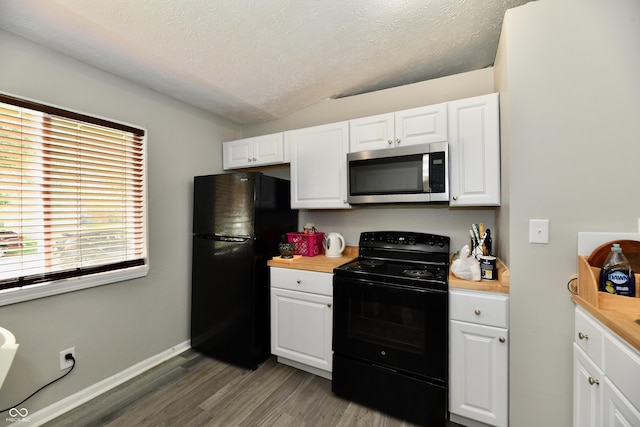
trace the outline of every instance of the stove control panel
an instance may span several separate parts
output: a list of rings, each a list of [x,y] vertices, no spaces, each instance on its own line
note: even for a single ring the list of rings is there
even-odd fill
[[[361,232],[359,244],[360,250],[371,251],[382,251],[386,250],[431,253],[449,254],[450,237],[426,233],[408,232],[382,231],[376,231],[374,232]]]

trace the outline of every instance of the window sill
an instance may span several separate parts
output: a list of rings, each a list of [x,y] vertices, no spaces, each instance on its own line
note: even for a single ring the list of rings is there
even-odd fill
[[[104,285],[108,284],[142,277],[146,276],[149,270],[148,265],[143,265],[121,270],[100,273],[51,282],[43,283],[0,291],[0,306],[8,305],[26,301],[65,293]]]

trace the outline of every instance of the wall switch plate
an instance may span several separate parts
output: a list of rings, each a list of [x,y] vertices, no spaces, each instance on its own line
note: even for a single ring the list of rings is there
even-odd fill
[[[529,243],[544,244],[549,244],[549,220],[543,219],[530,219],[529,236]]]

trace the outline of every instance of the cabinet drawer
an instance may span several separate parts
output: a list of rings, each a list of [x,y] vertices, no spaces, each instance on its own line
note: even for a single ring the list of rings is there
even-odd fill
[[[271,281],[271,287],[312,293],[329,296],[333,296],[333,275],[329,273],[315,272],[311,271],[291,269],[286,268],[270,267]]]
[[[599,367],[603,367],[603,348],[604,332],[602,328],[588,313],[577,307],[575,313],[575,324],[574,341]]]
[[[499,327],[508,328],[508,296],[501,294],[497,294],[486,292],[450,289],[450,319],[467,322]]]
[[[604,368],[605,374],[616,386],[627,399],[635,405],[637,410],[640,410],[640,377],[638,374],[640,371],[640,353],[618,338],[610,333],[606,333],[604,344]]]

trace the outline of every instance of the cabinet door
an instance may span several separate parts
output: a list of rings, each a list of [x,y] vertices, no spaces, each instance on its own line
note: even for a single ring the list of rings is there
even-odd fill
[[[247,138],[243,139],[223,143],[223,167],[226,171],[228,169],[241,168],[253,166],[253,147],[252,138]]]
[[[640,426],[640,412],[611,382],[608,378],[605,378],[603,396],[604,402],[603,415],[605,427],[625,427]],[[635,403],[640,404],[640,402]]]
[[[508,310],[509,297],[507,294],[461,289],[450,289],[449,294],[449,313],[450,319],[459,321],[503,328],[508,328]]]
[[[346,208],[350,207],[347,201],[347,164],[346,157],[348,149],[349,125],[347,121],[286,132],[285,137],[289,144],[291,151],[291,207],[296,209],[313,208],[323,209]]]
[[[578,305],[575,310],[574,337],[575,342],[598,367],[603,367],[604,353],[604,331],[600,324],[581,308]]]
[[[274,355],[281,356],[294,361],[330,372],[332,368],[332,297],[271,287],[271,350]]]
[[[499,328],[451,320],[450,325],[450,413],[468,418],[495,426],[507,426],[508,422],[508,329]]]
[[[253,166],[284,163],[284,144],[283,133],[276,133],[252,138],[253,142]]]
[[[500,159],[498,94],[491,94],[448,103],[449,138],[450,176],[450,206],[500,206]]]
[[[349,121],[350,136],[349,147],[349,152],[355,152],[390,148],[395,145],[394,138],[394,114],[392,113],[378,115],[356,119]]]
[[[574,343],[573,348],[574,357],[573,364],[573,427],[595,427],[602,426],[603,379],[604,377],[603,373],[586,354],[582,351],[578,345]]]
[[[604,362],[603,369],[607,377],[623,395],[640,407],[640,352],[621,339],[608,332],[605,334],[604,353]]]
[[[247,138],[223,143],[223,167],[225,170],[230,169],[254,167],[264,165],[285,163],[283,133],[277,133],[257,137]]]
[[[396,143],[400,146],[404,146],[436,142],[447,142],[448,138],[447,119],[447,103],[443,103],[395,112],[395,133]]]

